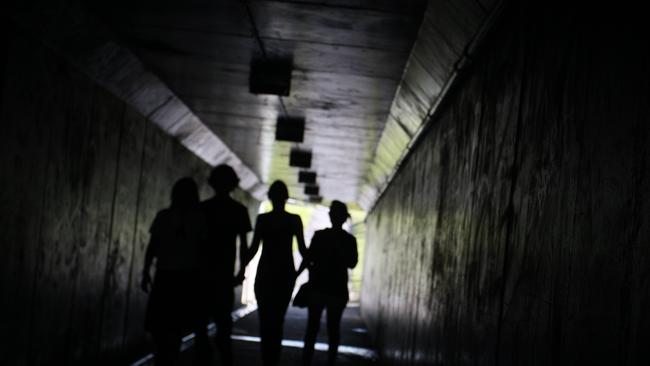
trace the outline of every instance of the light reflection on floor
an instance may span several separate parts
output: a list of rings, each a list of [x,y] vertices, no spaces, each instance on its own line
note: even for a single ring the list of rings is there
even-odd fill
[[[340,345],[338,349],[339,354],[350,355],[375,360],[377,357],[376,353],[372,350],[352,346]],[[304,341],[283,339],[281,344],[285,347],[298,348],[302,349],[304,346]],[[253,342],[259,343],[261,340],[259,337],[238,335],[233,335],[231,338],[235,340]],[[328,351],[328,344],[326,343],[317,342],[315,345],[315,350],[320,351]]]
[[[371,360],[376,360],[377,356],[376,352],[370,349],[352,346],[340,345],[337,352],[341,354],[360,357]],[[253,305],[249,305],[232,311],[233,322],[234,322],[257,310],[257,306]],[[194,332],[182,338],[181,351],[182,352],[192,347],[194,342]],[[299,340],[291,340],[285,339],[281,342],[284,347],[297,348],[302,349],[304,346],[304,342]],[[255,336],[236,335],[232,335],[232,339],[237,341],[252,342],[260,343],[261,339]],[[144,366],[153,362],[153,354],[150,353],[130,365],[131,366]],[[317,342],[315,345],[315,351],[328,351],[328,343]],[[212,323],[208,325],[208,334],[213,337],[216,332],[216,325]],[[354,328],[353,331],[360,333],[368,332],[363,328]]]

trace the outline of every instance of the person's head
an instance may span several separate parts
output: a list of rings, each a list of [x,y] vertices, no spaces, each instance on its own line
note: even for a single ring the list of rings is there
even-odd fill
[[[234,190],[239,184],[239,179],[233,168],[226,164],[220,164],[212,169],[211,173],[208,179],[208,184],[213,188],[216,193],[221,194],[228,194]]]
[[[337,200],[331,201],[330,207],[329,214],[331,222],[334,227],[341,227],[347,220],[350,216],[347,209],[346,205],[342,202]]]
[[[285,183],[279,180],[275,180],[271,185],[268,192],[268,198],[272,203],[274,208],[277,209],[283,208],[288,198],[289,198],[288,189]]]
[[[171,209],[185,209],[193,207],[199,204],[199,197],[197,185],[193,179],[189,177],[185,177],[178,180],[174,185],[172,189],[171,198]]]

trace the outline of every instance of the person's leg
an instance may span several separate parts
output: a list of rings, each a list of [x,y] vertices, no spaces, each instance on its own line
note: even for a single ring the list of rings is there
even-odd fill
[[[285,317],[290,302],[293,289],[293,282],[290,282],[284,290],[284,296],[278,298],[275,305],[274,314],[275,321],[274,326],[274,351],[273,355],[274,365],[279,364],[282,351],[282,343]]]
[[[155,350],[154,355],[154,362],[155,366],[174,366],[180,352],[181,335],[175,332],[169,331],[157,331],[152,334],[154,341]]]
[[[202,279],[198,279],[194,290],[195,292],[194,301],[196,302],[193,326],[192,329],[195,335],[194,345],[195,353],[195,365],[205,366],[211,364],[212,356],[212,350],[210,344],[207,328],[211,316],[214,312],[216,294],[213,291],[213,287],[211,283]]]
[[[265,296],[262,301],[258,297],[258,312],[260,319],[260,331],[262,342],[263,364],[266,366],[274,366],[278,364],[281,356],[284,319],[290,298],[290,292],[284,291],[286,296],[282,296],[282,292],[278,291],[276,293]]]
[[[219,351],[222,365],[228,366],[232,365],[232,343],[231,339],[232,329],[232,307],[234,295],[231,287],[222,291],[215,316],[215,320],[217,327],[217,333],[215,339],[216,344]]]
[[[181,331],[176,331],[178,332],[173,332],[170,336],[170,360],[172,365],[176,365],[177,362],[180,355],[180,349],[182,342],[182,338],[183,336]]]
[[[212,351],[209,342],[209,338],[207,332],[208,317],[205,317],[204,320],[198,320],[193,328],[193,331],[195,335],[194,343],[195,351],[195,365],[210,365],[212,356]]]
[[[258,288],[256,283],[255,293],[258,307],[257,311],[259,323],[259,329],[261,341],[260,343],[261,351],[261,356],[263,365],[268,365],[270,360],[269,359],[269,325],[270,327],[269,320],[270,321],[268,305],[264,296],[264,293]]]
[[[258,304],[258,312],[260,323],[260,332],[261,342],[262,360],[264,366],[275,366],[278,361],[278,345],[281,341],[279,336],[278,325],[277,304],[267,302],[262,305]]]
[[[303,355],[302,360],[303,366],[309,366],[312,360],[314,352],[314,347],[320,325],[320,320],[324,307],[324,306],[319,304],[317,305],[312,305],[308,307],[308,319],[307,326],[305,334],[304,342]]]
[[[340,324],[343,312],[345,308],[345,304],[328,304],[327,309],[327,322],[329,346],[328,349],[328,364],[333,366],[336,362],[336,359],[338,348],[340,341]]]
[[[166,353],[167,348],[166,339],[164,333],[156,331],[152,332],[152,336],[154,344],[154,366],[164,366],[168,364],[168,356]]]
[[[281,317],[282,313],[281,302],[276,299],[272,301],[267,302],[267,314],[266,323],[267,337],[266,341],[267,347],[267,356],[265,360],[265,366],[273,366],[278,365],[281,346],[282,321]]]

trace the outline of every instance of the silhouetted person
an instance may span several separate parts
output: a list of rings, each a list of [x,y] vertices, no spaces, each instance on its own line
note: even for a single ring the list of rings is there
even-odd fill
[[[274,206],[271,212],[260,214],[257,218],[253,240],[250,251],[249,260],[254,256],[262,242],[262,253],[258,266],[254,288],[257,301],[260,326],[262,357],[263,365],[268,366],[277,365],[280,358],[284,319],[294,286],[296,275],[292,252],[293,237],[297,239],[300,252],[304,253],[306,249],[304,241],[302,223],[300,217],[285,211],[285,204],[288,198],[288,191],[286,185],[280,181],[275,181],[269,189],[268,196]]]
[[[158,212],[150,229],[150,240],[146,250],[141,288],[146,292],[150,292],[145,322],[146,329],[152,334],[155,346],[155,365],[160,366],[173,365],[178,356],[182,335],[190,330],[193,324],[192,309],[196,301],[194,285],[198,266],[198,252],[200,244],[207,237],[207,226],[204,216],[199,207],[199,198],[196,184],[192,178],[182,178],[173,185],[170,207]],[[150,269],[155,258],[155,276],[152,284]]]
[[[310,292],[308,304],[308,322],[305,336],[303,354],[303,366],[310,366],[313,356],[315,343],[320,324],[320,320],[323,310],[327,308],[327,324],[329,341],[328,360],[330,365],[335,365],[340,338],[340,324],[342,315],[349,298],[348,287],[348,270],[355,267],[358,259],[356,238],[341,228],[349,216],[346,205],[336,200],[331,202],[329,214],[332,225],[329,229],[317,231],[313,237],[300,269],[308,268]]]
[[[210,317],[214,320],[217,326],[217,333],[215,340],[221,359],[221,365],[232,365],[232,348],[231,344],[232,322],[231,313],[233,309],[234,295],[234,287],[243,281],[244,262],[247,246],[247,233],[252,230],[247,208],[230,197],[231,192],[238,186],[239,180],[235,172],[230,166],[223,164],[213,169],[207,183],[215,190],[213,197],[201,203],[201,210],[205,214],[208,224],[208,238],[200,253],[202,271],[201,275],[200,286],[202,290],[202,299],[198,307],[198,314],[199,318],[195,328],[197,359],[198,363],[211,364],[211,351],[206,329]],[[237,238],[239,238],[241,266],[238,276],[234,277]]]

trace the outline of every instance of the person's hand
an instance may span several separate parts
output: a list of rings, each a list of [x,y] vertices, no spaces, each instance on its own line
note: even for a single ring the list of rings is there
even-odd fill
[[[240,271],[233,279],[233,285],[236,287],[242,284],[245,278],[244,272],[242,271]]]
[[[305,262],[304,259],[300,266],[298,270],[293,273],[294,275],[294,281],[306,268],[307,270],[307,262]]]
[[[152,281],[151,277],[148,271],[144,271],[146,272],[143,272],[143,276],[141,284],[141,288],[144,292],[149,293]]]

